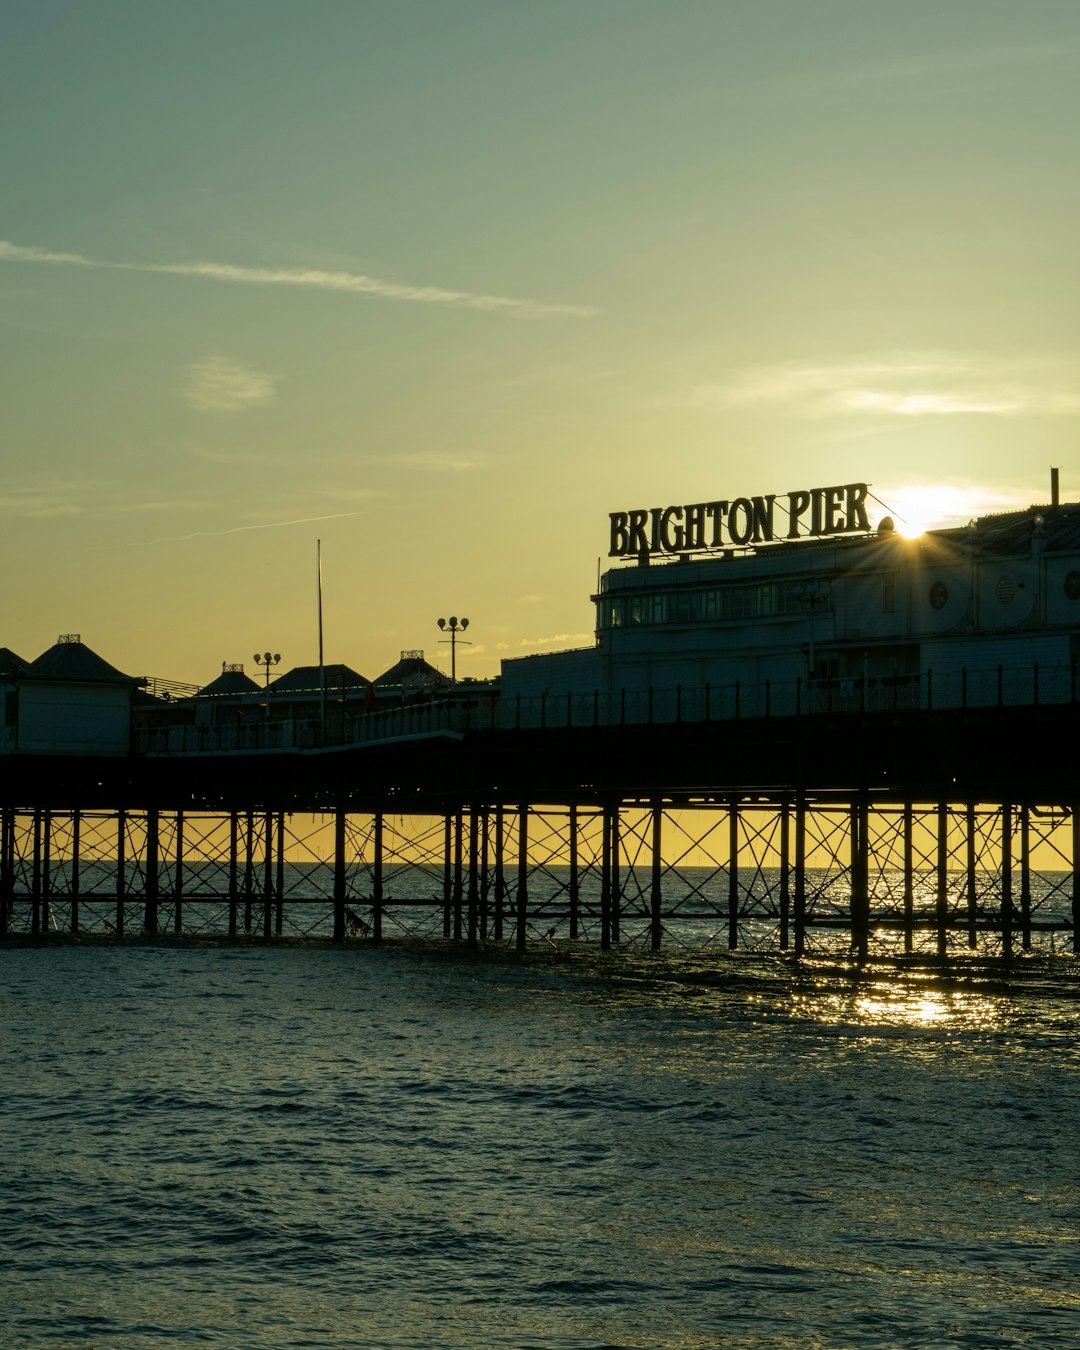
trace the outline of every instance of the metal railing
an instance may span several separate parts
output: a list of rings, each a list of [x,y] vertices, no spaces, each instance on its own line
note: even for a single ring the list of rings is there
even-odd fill
[[[1076,705],[1080,683],[1076,665],[1035,665],[1028,667],[934,672],[897,677],[748,682],[605,691],[554,693],[479,700],[447,698],[368,712],[349,713],[324,729],[317,718],[272,719],[207,726],[146,726],[135,729],[136,753],[167,754],[308,750],[444,734],[457,735],[479,731],[603,727],[885,713]]]

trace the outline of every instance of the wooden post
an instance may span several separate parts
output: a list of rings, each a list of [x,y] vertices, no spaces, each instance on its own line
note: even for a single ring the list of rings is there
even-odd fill
[[[381,943],[384,900],[384,814],[377,810],[374,816],[374,849],[372,891],[372,941],[376,944]]]
[[[662,833],[663,807],[658,801],[654,801],[652,808],[650,926],[650,946],[653,951],[660,951],[663,928],[662,921]]]
[[[523,804],[519,806],[518,833],[518,871],[516,933],[516,950],[523,953],[526,948],[526,935],[528,888],[528,806]]]
[[[345,934],[346,868],[345,856],[346,844],[346,810],[339,805],[335,812],[334,855],[333,924],[333,942],[338,943],[344,942]]]

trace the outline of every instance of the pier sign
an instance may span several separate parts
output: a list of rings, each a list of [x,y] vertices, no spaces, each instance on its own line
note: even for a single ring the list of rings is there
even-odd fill
[[[658,507],[610,513],[610,557],[657,554],[676,554],[797,539],[870,532],[866,511],[867,483],[854,484],[798,490],[781,495],[741,497],[677,506]]]

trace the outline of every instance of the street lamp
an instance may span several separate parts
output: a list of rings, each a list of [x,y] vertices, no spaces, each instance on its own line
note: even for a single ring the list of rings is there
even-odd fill
[[[269,717],[269,695],[268,691],[270,679],[270,669],[281,661],[280,653],[272,653],[268,651],[262,654],[254,653],[253,660],[258,666],[264,670],[266,695],[265,716]]]
[[[458,639],[458,634],[468,628],[470,619],[451,616],[448,620],[440,617],[437,621],[439,629],[450,633],[450,637],[440,641],[449,641],[451,646],[451,675],[452,683],[456,684],[456,645],[459,640],[465,645],[472,645],[463,639]]]

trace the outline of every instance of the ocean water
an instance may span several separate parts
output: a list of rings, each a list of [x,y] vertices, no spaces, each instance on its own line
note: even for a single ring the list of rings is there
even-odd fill
[[[468,951],[441,946],[189,943],[12,945],[0,950],[0,1346],[233,1349],[461,1347],[574,1348],[1073,1346],[1080,1344],[1080,968],[1070,959],[868,966],[710,953],[600,953],[591,948]]]

